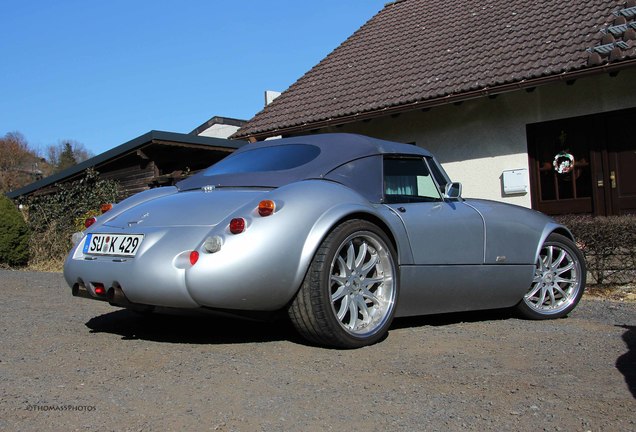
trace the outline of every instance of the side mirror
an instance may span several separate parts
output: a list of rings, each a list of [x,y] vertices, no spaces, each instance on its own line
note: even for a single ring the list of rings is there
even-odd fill
[[[445,189],[444,198],[449,199],[456,199],[461,198],[462,191],[462,187],[461,183],[457,182],[454,182],[446,184]]]

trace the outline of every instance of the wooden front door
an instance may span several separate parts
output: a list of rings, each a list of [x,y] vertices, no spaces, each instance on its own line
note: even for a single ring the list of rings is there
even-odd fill
[[[636,119],[636,110],[629,110],[613,117],[607,124],[607,155],[608,161],[606,170],[607,180],[605,190],[609,192],[609,208],[608,214],[636,214],[636,133],[634,127]]]
[[[527,125],[528,151],[530,163],[531,195],[533,208],[552,215],[571,214],[614,215],[636,213],[636,136],[632,132],[632,126],[636,121],[636,108],[618,111]]]

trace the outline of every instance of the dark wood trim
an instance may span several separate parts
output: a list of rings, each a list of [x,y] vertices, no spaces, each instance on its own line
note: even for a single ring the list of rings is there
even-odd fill
[[[154,144],[163,145],[171,147],[178,147],[198,149],[203,149],[202,146],[195,144],[182,143],[158,140],[153,140],[152,143]],[[207,151],[216,151],[226,153],[231,153],[237,150],[233,148],[210,146],[203,147]]]

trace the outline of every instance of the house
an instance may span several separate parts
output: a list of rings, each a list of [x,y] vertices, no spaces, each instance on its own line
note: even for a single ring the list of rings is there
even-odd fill
[[[257,141],[268,137],[330,132],[352,132],[424,146],[436,154],[453,180],[463,182],[464,196],[488,198],[530,207],[555,215],[569,213],[600,215],[636,213],[636,143],[632,127],[636,122],[636,0],[582,0],[574,2],[503,0],[449,2],[440,0],[398,0],[387,4],[382,10],[236,132],[232,137]]]
[[[58,173],[5,194],[12,199],[38,194],[55,193],[57,184],[79,180],[90,167],[100,172],[100,178],[118,180],[122,199],[138,192],[154,187],[173,184],[191,174],[207,167],[226,156],[246,143],[244,141],[159,131],[151,131],[134,139]]]

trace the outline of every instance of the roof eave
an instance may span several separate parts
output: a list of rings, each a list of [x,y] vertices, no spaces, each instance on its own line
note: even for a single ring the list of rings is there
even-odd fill
[[[234,134],[232,138],[241,139],[246,139],[250,141],[259,141],[272,136],[281,135],[291,135],[332,126],[341,125],[420,109],[429,108],[465,101],[482,97],[542,86],[558,82],[564,82],[604,73],[613,73],[625,69],[636,66],[636,58],[615,63],[610,63],[578,70],[565,72],[558,74],[522,80],[460,93],[452,94],[436,98],[417,101],[411,103],[385,107],[380,109],[360,112],[345,116],[341,116],[313,122],[309,122],[298,125],[273,129],[255,133],[239,134]]]
[[[66,169],[60,172],[44,178],[20,188],[6,193],[5,195],[11,199],[15,199],[21,196],[30,194],[38,189],[59,183],[79,175],[89,168],[96,167],[115,160],[133,150],[142,148],[146,144],[156,141],[173,142],[184,142],[189,144],[198,145],[209,147],[225,147],[231,149],[237,149],[247,143],[241,140],[229,140],[220,138],[208,137],[170,132],[162,131],[152,130],[136,138]]]

